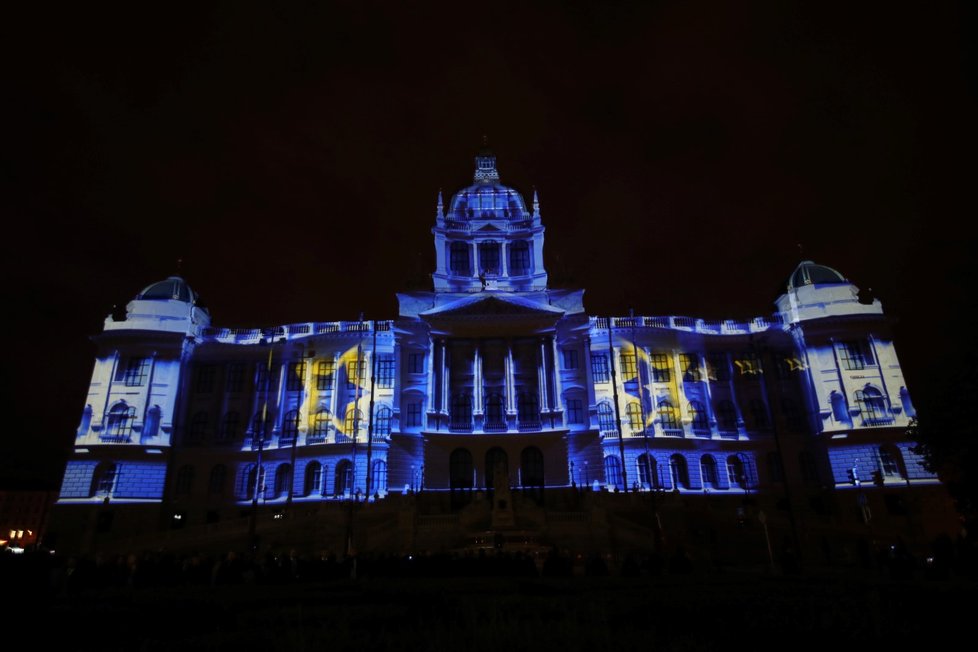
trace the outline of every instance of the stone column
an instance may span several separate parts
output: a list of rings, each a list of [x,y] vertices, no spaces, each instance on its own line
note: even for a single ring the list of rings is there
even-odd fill
[[[507,241],[503,240],[499,245],[500,249],[500,276],[504,277],[508,277],[508,264],[507,245]]]
[[[478,340],[475,345],[473,359],[473,383],[474,405],[474,413],[479,414],[483,413],[483,403],[484,399],[483,394],[482,361]]]
[[[556,342],[556,335],[550,336],[553,359],[553,363],[551,368],[553,372],[554,403],[553,408],[556,411],[563,411],[562,392],[562,388],[558,350]]]
[[[507,339],[507,346],[506,357],[504,361],[505,371],[505,409],[507,414],[511,414],[515,413],[514,391],[514,375],[512,349],[512,342]]]
[[[548,392],[546,350],[545,339],[541,337],[539,349],[538,376],[538,387],[540,398],[539,407],[541,413],[548,412],[549,408]]]

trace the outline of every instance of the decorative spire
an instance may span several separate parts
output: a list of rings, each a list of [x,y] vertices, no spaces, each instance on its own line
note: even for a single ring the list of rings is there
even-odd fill
[[[539,218],[539,203],[538,194],[535,186],[533,191],[532,210],[532,214],[534,218]]]
[[[442,189],[439,189],[438,194],[436,212],[436,219],[444,219],[444,205],[442,193]]]

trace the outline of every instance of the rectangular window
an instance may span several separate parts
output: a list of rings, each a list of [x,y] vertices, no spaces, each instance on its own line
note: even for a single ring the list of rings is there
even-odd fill
[[[873,355],[866,342],[862,341],[839,342],[839,355],[840,363],[844,369],[851,370],[861,370],[868,366],[875,366]]]
[[[620,363],[623,381],[634,381],[636,377],[636,359],[634,353],[626,353],[624,352],[620,354]]]
[[[578,351],[575,349],[562,349],[563,367],[566,370],[571,370],[578,369],[579,364],[578,357]]]
[[[393,355],[386,354],[378,356],[378,374],[377,383],[379,388],[392,388],[394,385],[394,376],[395,360]]]
[[[610,381],[610,375],[607,356],[603,354],[592,354],[591,359],[593,379],[595,383],[606,383]]]
[[[581,399],[568,399],[567,404],[567,419],[569,424],[583,424],[583,405]]]
[[[412,402],[407,404],[406,422],[406,426],[411,427],[420,427],[422,424],[422,407],[420,402]]]
[[[214,364],[205,364],[198,367],[195,380],[195,392],[200,393],[208,393],[213,391],[216,369]]]
[[[227,393],[239,393],[242,391],[244,378],[244,364],[239,362],[228,364],[226,371],[226,381],[225,385]]]
[[[734,361],[734,365],[738,372],[739,376],[749,380],[757,380],[762,372],[760,361],[757,355],[751,351],[746,351],[739,355]]]
[[[485,242],[478,245],[479,264],[480,272],[489,275],[497,275],[501,273],[499,244],[495,242]]]
[[[304,384],[306,365],[302,360],[298,362],[292,362],[288,364],[287,377],[287,391],[300,391],[304,389]]]
[[[317,363],[316,370],[316,380],[317,390],[324,391],[331,389],[334,371],[334,364],[332,360],[321,360]]]
[[[361,357],[359,361],[355,359],[348,362],[346,366],[347,374],[347,388],[351,390],[356,389],[358,383],[365,375],[365,360]]]
[[[729,381],[730,377],[730,371],[726,353],[720,352],[716,352],[708,354],[708,371],[710,379],[716,381]]]
[[[410,353],[408,359],[408,369],[409,373],[424,373],[425,369],[424,365],[425,361],[425,353]]]
[[[652,369],[653,382],[669,382],[671,379],[671,366],[668,354],[662,353],[654,353],[650,355],[650,361]]]
[[[682,353],[679,355],[680,367],[682,376],[685,381],[701,381],[701,373],[700,360],[698,355],[694,353]]]
[[[150,359],[146,357],[134,357],[127,359],[124,365],[120,365],[117,371],[116,377],[116,381],[122,381],[125,385],[130,387],[141,386],[146,382],[148,375]]]

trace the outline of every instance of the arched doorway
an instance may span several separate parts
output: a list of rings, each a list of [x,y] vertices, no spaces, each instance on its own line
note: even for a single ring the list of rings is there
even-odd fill
[[[505,451],[499,447],[493,447],[487,451],[485,458],[485,485],[487,489],[494,489],[497,472],[504,476],[508,476],[508,457]]]

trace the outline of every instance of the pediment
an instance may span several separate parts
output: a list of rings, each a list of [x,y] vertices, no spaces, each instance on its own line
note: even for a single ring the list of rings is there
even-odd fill
[[[420,317],[428,319],[434,318],[473,317],[491,316],[496,317],[522,317],[537,318],[541,317],[558,318],[563,315],[564,311],[544,303],[506,293],[492,293],[484,292],[469,297],[465,297],[419,314]]]

